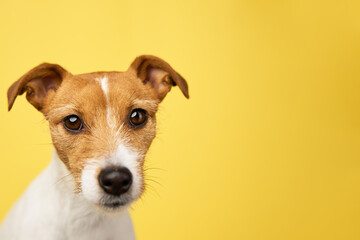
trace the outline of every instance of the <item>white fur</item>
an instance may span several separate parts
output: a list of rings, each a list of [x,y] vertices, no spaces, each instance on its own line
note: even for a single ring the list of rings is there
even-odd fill
[[[114,129],[116,128],[116,121],[114,117],[113,112],[110,107],[109,92],[108,83],[108,79],[105,75],[104,77],[100,79],[96,79],[97,82],[99,82],[104,93],[106,99],[107,109],[106,108],[107,114],[107,122],[110,128]]]
[[[55,152],[51,164],[35,179],[26,191],[23,196],[15,205],[4,221],[0,229],[0,240],[63,240],[122,239],[135,239],[131,218],[125,208],[114,213],[106,213],[84,198],[82,194],[74,194],[74,180],[65,166],[59,159]],[[94,185],[88,187],[97,189]]]
[[[100,79],[101,85],[102,88],[107,100],[109,99],[108,92],[108,79],[105,75],[104,77]]]
[[[142,181],[142,176],[139,172],[139,157],[140,157],[138,153],[132,149],[126,146],[125,144],[121,143],[118,147],[115,153],[113,158],[107,159],[109,160],[105,162],[105,164],[110,165],[116,165],[128,168],[132,174],[133,178],[132,186],[130,190],[130,193],[133,199],[137,199],[141,194],[141,187],[140,185]]]
[[[82,192],[85,198],[91,202],[98,204],[101,200],[105,198],[104,192],[100,187],[98,183],[98,177],[99,169],[103,169],[109,166],[124,167],[129,169],[133,177],[131,188],[127,192],[123,194],[119,197],[114,197],[108,201],[127,201],[126,207],[133,201],[140,197],[141,193],[141,188],[142,176],[139,172],[139,154],[130,148],[123,143],[121,143],[111,157],[107,159],[100,159],[88,160],[86,165],[82,172]]]

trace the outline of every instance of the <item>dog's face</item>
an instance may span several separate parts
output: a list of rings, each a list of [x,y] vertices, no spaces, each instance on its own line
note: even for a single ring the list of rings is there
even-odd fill
[[[43,64],[31,70],[8,89],[9,111],[17,95],[27,92],[27,100],[44,114],[49,122],[53,143],[58,155],[72,175],[76,187],[74,191],[78,194],[82,194],[88,201],[108,209],[113,209],[128,205],[141,196],[144,189],[143,167],[145,156],[156,133],[156,120],[155,115],[159,104],[173,85],[178,85],[187,98],[188,92],[186,81],[164,61],[154,56],[140,56],[134,61],[126,72],[100,72],[77,75],[71,74],[58,65],[50,64]]]

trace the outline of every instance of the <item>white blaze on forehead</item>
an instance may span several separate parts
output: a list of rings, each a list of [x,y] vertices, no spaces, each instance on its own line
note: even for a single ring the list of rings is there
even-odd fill
[[[100,83],[102,89],[104,93],[106,99],[107,109],[106,108],[107,114],[107,122],[110,128],[115,129],[116,125],[116,120],[110,106],[109,94],[108,79],[105,75],[104,77],[100,78],[101,79],[97,78],[95,80]]]
[[[102,89],[106,97],[107,101],[109,100],[108,91],[108,79],[105,75],[104,77],[100,79]]]

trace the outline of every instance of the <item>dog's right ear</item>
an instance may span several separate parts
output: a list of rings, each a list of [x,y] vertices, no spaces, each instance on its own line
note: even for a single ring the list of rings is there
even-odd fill
[[[17,96],[22,94],[26,91],[26,98],[34,107],[40,111],[42,110],[46,97],[49,91],[56,91],[60,85],[64,77],[69,73],[63,68],[57,64],[43,63],[36,67],[31,70],[21,77],[19,80],[12,84],[7,93],[8,99],[8,110],[10,111]]]

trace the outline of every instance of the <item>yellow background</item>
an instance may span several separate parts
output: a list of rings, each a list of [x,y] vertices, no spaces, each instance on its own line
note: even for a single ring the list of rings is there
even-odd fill
[[[102,70],[125,70],[136,55],[153,54],[166,60],[187,79],[190,87],[190,100],[185,99],[175,87],[162,103],[158,117],[160,130],[147,158],[147,166],[155,169],[150,170],[151,179],[160,183],[149,181],[151,187],[140,201],[134,204],[132,214],[138,239],[360,239],[360,16],[359,1],[196,1],[192,0],[172,1],[165,0],[141,1],[36,1],[0,0],[0,220],[29,183],[49,163],[52,148],[46,121],[22,96],[15,103],[13,110],[7,113],[6,89],[29,69],[44,61],[60,64],[74,74]]]

